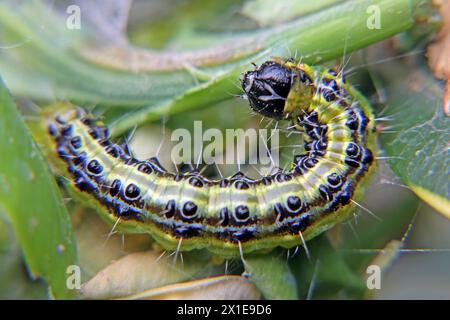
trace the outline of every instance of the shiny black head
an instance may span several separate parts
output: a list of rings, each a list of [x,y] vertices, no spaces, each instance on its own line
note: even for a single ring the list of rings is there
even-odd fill
[[[253,110],[264,116],[277,119],[282,119],[285,103],[295,76],[295,73],[281,64],[274,61],[267,61],[255,70],[246,72],[243,77],[242,82],[242,87],[245,93],[245,97],[249,100],[250,105]]]

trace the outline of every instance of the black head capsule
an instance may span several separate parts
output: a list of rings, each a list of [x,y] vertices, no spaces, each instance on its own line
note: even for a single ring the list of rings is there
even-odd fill
[[[285,102],[295,78],[295,73],[291,70],[281,64],[274,61],[267,61],[258,68],[256,70],[245,73],[241,84],[247,98],[252,109],[260,114],[271,118],[280,119],[283,117]]]

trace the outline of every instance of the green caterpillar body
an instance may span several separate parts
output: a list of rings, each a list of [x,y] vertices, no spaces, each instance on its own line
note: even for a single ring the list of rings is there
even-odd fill
[[[349,217],[353,213],[355,200],[361,198],[366,183],[375,165],[376,141],[374,116],[366,99],[334,71],[278,59],[274,59],[243,75],[242,86],[252,109],[265,116],[292,122],[291,130],[303,133],[306,153],[294,157],[290,170],[282,171],[254,180],[239,172],[227,179],[211,180],[194,171],[186,174],[175,174],[167,172],[156,158],[141,161],[132,157],[126,146],[120,146],[110,142],[107,127],[78,107],[49,118],[46,124],[52,144],[53,155],[57,165],[69,179],[74,191],[100,212],[102,216],[126,232],[147,232],[166,249],[188,250],[205,248],[223,257],[280,246],[287,248],[300,245],[302,241],[310,239]]]

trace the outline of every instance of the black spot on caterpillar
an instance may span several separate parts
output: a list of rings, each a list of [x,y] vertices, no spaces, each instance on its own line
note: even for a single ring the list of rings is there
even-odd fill
[[[374,166],[375,142],[375,120],[367,100],[333,70],[286,61],[276,58],[243,75],[242,86],[251,108],[259,114],[279,120],[292,121],[291,129],[303,133],[306,153],[294,156],[290,170],[282,171],[254,180],[239,172],[226,179],[212,180],[196,172],[174,174],[169,172],[154,158],[141,161],[133,157],[127,147],[110,142],[108,130],[105,125],[79,108],[70,110],[48,120],[48,132],[52,139],[58,162],[66,168],[72,187],[83,194],[104,217],[118,224],[125,231],[150,233],[166,249],[190,250],[203,247],[217,254],[226,256],[279,246],[290,247],[301,244],[301,238],[310,239],[349,217],[352,211],[352,199],[359,199]]]

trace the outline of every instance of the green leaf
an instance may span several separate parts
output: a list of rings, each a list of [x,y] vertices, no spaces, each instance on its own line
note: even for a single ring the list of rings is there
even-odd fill
[[[450,118],[445,116],[442,108],[443,86],[441,82],[437,81],[425,67],[421,66],[422,60],[413,60],[408,63],[404,62],[389,63],[381,65],[377,70],[381,77],[387,94],[387,112],[393,119],[394,127],[381,134],[381,143],[388,156],[392,157],[388,162],[396,174],[423,200],[435,209],[450,218],[450,210],[448,174],[449,162],[448,143],[450,139]]]
[[[287,262],[287,258],[283,252],[277,251],[269,254],[257,254],[245,256],[244,263],[245,269],[255,284],[261,291],[266,299],[298,299],[296,284],[296,280],[290,270]]]
[[[246,2],[241,12],[244,15],[252,18],[262,25],[268,25],[283,22],[293,18],[294,17],[302,16],[319,10],[331,5],[335,5],[345,0],[320,0],[304,2],[300,1],[281,0],[277,1],[267,0],[254,0]]]
[[[0,299],[4,300],[7,299],[46,299],[47,295],[47,291],[46,286],[39,281],[32,281],[23,267],[23,261],[20,246],[14,233],[12,226],[0,212],[0,284]]]
[[[368,263],[389,243],[393,240],[403,241],[405,234],[413,221],[419,207],[420,201],[414,194],[405,190],[403,192],[395,191],[396,186],[392,186],[393,190],[391,192],[395,193],[395,201],[386,197],[382,211],[378,209],[377,213],[382,220],[380,221],[371,218],[367,219],[358,219],[358,224],[354,223],[353,232],[348,232],[343,235],[339,248],[345,258],[348,265],[355,273],[364,274]]]
[[[401,243],[410,223],[417,210],[419,203],[418,198],[412,193],[404,189],[397,190],[394,185],[389,192],[395,194],[384,198],[383,204],[375,206],[379,201],[379,193],[373,189],[376,185],[372,185],[367,191],[370,196],[366,197],[364,204],[369,206],[382,220],[377,220],[365,213],[359,216],[335,227],[325,234],[307,242],[310,255],[310,260],[302,249],[290,261],[291,267],[298,282],[299,294],[300,298],[319,299],[328,299],[332,298],[345,299],[359,299],[366,297],[367,291],[365,279],[367,275],[366,268],[388,243]]]
[[[248,68],[251,61],[259,63],[274,55],[285,56],[296,53],[304,62],[315,63],[329,60],[389,37],[411,27],[414,21],[414,7],[420,0],[362,0],[358,1],[338,1],[309,15],[303,15],[302,10],[290,21],[281,25],[233,32],[212,32],[199,49],[193,51],[171,42],[170,47],[178,49],[176,53],[167,49],[158,51],[141,48],[137,52],[134,47],[103,43],[97,47],[93,46],[95,31],[90,29],[88,24],[83,25],[81,32],[67,29],[63,11],[59,18],[50,10],[37,1],[30,1],[18,4],[14,1],[6,1],[0,4],[0,34],[5,44],[10,44],[11,48],[2,52],[0,66],[14,94],[41,100],[66,99],[85,104],[121,107],[121,111],[106,115],[107,119],[115,120],[116,132],[122,132],[132,125],[157,118],[162,114],[169,114],[209,105],[228,98],[241,90],[235,87],[239,75]],[[366,9],[373,4],[379,7],[382,20],[381,29],[369,29],[366,22],[370,15]],[[125,117],[123,111],[142,106],[146,107]],[[202,34],[193,32],[183,42],[188,44],[190,39],[195,39]],[[43,28],[42,16],[46,17]],[[120,123],[126,120],[126,126]]]
[[[295,270],[296,278],[298,282],[299,292],[299,296],[303,299],[314,299],[329,298],[333,297],[338,298],[361,297],[365,289],[365,285],[360,276],[353,270],[349,266],[345,260],[343,253],[333,246],[325,235],[321,235],[307,243],[310,254],[309,259],[302,249],[291,263],[291,267]]]
[[[6,215],[12,224],[23,249],[28,266],[33,276],[42,277],[46,280],[49,286],[51,296],[60,299],[72,297],[73,293],[66,286],[66,267],[76,263],[75,245],[70,222],[68,214],[62,202],[62,198],[54,179],[49,172],[47,165],[30,136],[26,127],[21,118],[9,93],[0,79],[0,134],[1,138],[0,143],[0,211]]]

